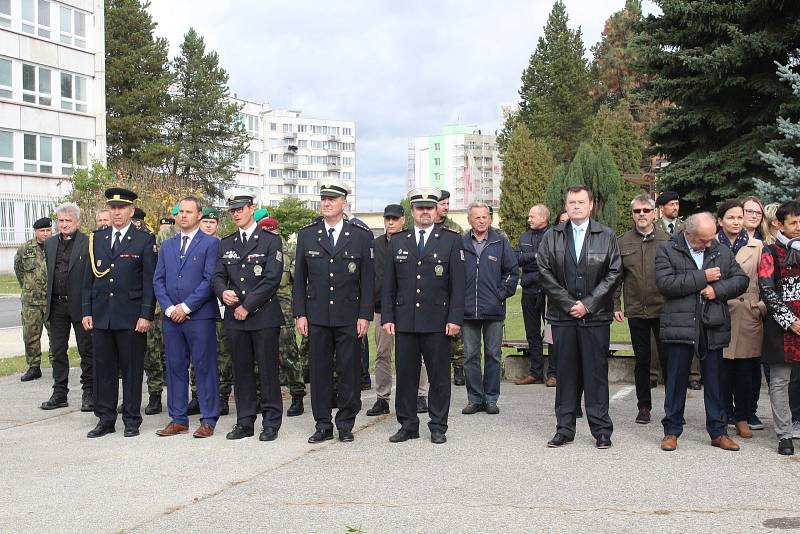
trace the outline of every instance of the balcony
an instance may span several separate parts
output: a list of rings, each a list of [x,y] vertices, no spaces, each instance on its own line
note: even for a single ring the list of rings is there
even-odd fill
[[[329,141],[336,142],[339,140],[339,136],[337,135],[330,135],[328,138]]]
[[[288,132],[284,132],[283,137],[285,139],[291,140],[295,140],[297,139],[297,135],[296,133]]]
[[[285,162],[287,161],[283,162],[283,165],[285,169],[297,169],[297,163],[295,162]]]
[[[285,177],[287,178],[283,178],[283,181],[284,185],[293,185],[297,184],[298,180],[296,177]]]
[[[339,163],[328,163],[327,165],[327,169],[330,171],[338,171],[342,168],[341,167]]]
[[[333,156],[338,157],[340,154],[341,153],[339,149],[330,149],[330,147],[327,151],[327,155],[329,156]]]

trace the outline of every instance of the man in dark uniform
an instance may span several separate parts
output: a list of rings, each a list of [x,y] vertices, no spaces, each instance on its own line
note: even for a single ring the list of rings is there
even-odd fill
[[[271,441],[277,438],[282,418],[282,401],[279,377],[278,342],[280,328],[284,322],[277,295],[283,269],[283,254],[280,237],[276,234],[259,227],[254,219],[253,195],[237,194],[228,198],[228,207],[238,230],[221,240],[219,251],[220,257],[212,278],[212,286],[215,294],[225,305],[224,321],[229,351],[233,358],[234,391],[237,410],[237,423],[227,435],[226,439],[238,439],[254,436],[254,425],[258,412],[262,414],[262,430],[258,440]],[[258,364],[261,389],[260,407],[257,398],[254,368]]]
[[[386,259],[381,307],[383,327],[387,334],[396,336],[396,359],[397,387],[395,404],[400,430],[390,438],[390,442],[401,442],[419,437],[419,419],[416,412],[417,389],[422,358],[425,363],[430,383],[428,398],[429,426],[432,442],[438,444],[445,443],[451,392],[449,367],[451,338],[457,334],[463,321],[465,301],[465,281],[464,258],[461,235],[443,225],[434,224],[435,211],[440,191],[434,188],[415,188],[408,195],[412,208],[413,228],[396,234],[390,241]]]
[[[82,296],[83,326],[87,331],[93,330],[94,365],[93,388],[96,414],[100,421],[86,436],[91,438],[100,437],[115,431],[119,371],[122,371],[123,391],[122,416],[125,427],[124,436],[131,437],[139,434],[143,370],[146,345],[146,334],[154,315],[153,275],[156,263],[155,241],[151,234],[136,230],[131,221],[137,196],[134,192],[121,188],[109,188],[105,193],[112,216],[112,226],[92,233],[89,245],[90,262],[85,272]]]
[[[343,219],[342,215],[346,204],[347,187],[339,183],[327,183],[320,187],[322,219],[317,220],[298,231],[293,288],[293,308],[298,332],[309,339],[312,411],[316,422],[316,432],[308,439],[309,443],[317,443],[333,438],[333,425],[331,420],[334,352],[338,382],[338,387],[336,424],[341,442],[353,441],[352,430],[356,416],[361,408],[360,390],[361,360],[361,346],[358,340],[365,335],[373,315],[374,267],[371,232],[367,228]]]

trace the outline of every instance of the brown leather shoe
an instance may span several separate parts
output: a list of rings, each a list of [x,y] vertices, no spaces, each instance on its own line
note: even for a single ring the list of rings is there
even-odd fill
[[[736,430],[739,436],[746,439],[752,438],[753,436],[752,432],[749,427],[747,421],[736,421],[735,426]]]
[[[155,431],[157,435],[162,437],[173,436],[187,433],[189,429],[188,426],[180,424],[174,422],[170,422],[165,428]]]
[[[214,427],[213,427],[206,423],[201,423],[197,430],[192,434],[196,438],[205,438],[213,436],[214,432]]]
[[[557,380],[555,376],[549,376],[546,381],[546,387],[556,387],[557,384]]]
[[[661,439],[661,450],[666,451],[672,451],[676,450],[677,446],[677,435],[668,435]]]
[[[729,451],[737,451],[740,449],[739,445],[734,442],[731,438],[726,435],[721,435],[711,440],[712,445],[721,449]]]
[[[524,378],[515,380],[512,382],[517,385],[524,385],[539,384],[543,383],[543,379],[540,377],[534,377],[529,375]]]

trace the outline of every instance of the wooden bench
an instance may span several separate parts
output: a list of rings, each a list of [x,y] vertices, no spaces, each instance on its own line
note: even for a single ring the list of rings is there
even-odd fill
[[[520,356],[528,350],[528,344],[526,340],[506,340],[504,339],[500,345],[504,348],[509,348],[517,350]],[[633,353],[633,348],[631,343],[610,343],[609,348],[609,357],[615,357],[617,352],[622,352]],[[630,357],[630,354],[620,354],[619,357]]]

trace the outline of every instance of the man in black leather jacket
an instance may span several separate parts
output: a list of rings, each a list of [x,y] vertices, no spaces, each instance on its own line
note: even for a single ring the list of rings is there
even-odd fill
[[[548,297],[546,319],[552,326],[555,349],[559,356],[556,401],[557,433],[548,443],[548,447],[560,447],[574,440],[576,415],[578,410],[578,388],[582,374],[587,418],[598,449],[610,448],[613,425],[609,414],[608,365],[607,359],[614,308],[613,296],[621,275],[621,259],[614,231],[590,218],[594,203],[593,195],[585,185],[568,187],[565,206],[570,220],[554,227],[542,239],[537,258],[541,284]]]

